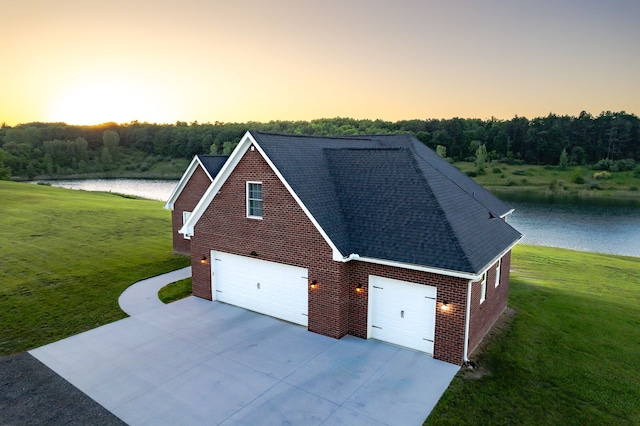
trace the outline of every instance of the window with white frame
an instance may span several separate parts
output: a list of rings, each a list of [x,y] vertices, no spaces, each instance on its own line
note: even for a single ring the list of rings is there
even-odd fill
[[[486,294],[487,290],[486,285],[486,271],[482,276],[481,285],[480,304],[482,304],[486,299]]]
[[[252,218],[262,218],[262,210],[263,206],[262,193],[262,182],[247,182],[246,190],[247,202],[247,217]]]
[[[496,266],[495,283],[495,287],[498,287],[500,283],[501,265],[501,259],[499,259]]]
[[[191,212],[187,211],[183,211],[182,216],[183,222],[183,226],[186,223],[189,218],[191,214]]]

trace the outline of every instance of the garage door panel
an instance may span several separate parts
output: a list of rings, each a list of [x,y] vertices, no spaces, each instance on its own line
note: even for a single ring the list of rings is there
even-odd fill
[[[369,277],[370,286],[371,322],[371,337],[417,350],[433,354],[433,344],[435,329],[436,287],[373,276]]]
[[[212,286],[216,289],[216,296],[217,300],[275,317],[306,326],[308,309],[307,276],[307,269],[258,259],[218,252],[212,252],[211,258],[216,260],[213,266]]]

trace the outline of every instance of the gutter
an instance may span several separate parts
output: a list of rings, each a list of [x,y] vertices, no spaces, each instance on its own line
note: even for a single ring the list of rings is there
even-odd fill
[[[363,257],[355,253],[348,255],[338,260],[345,263],[354,260],[365,262],[413,270],[441,275],[449,276],[477,281],[483,274],[477,274],[471,273],[424,266],[405,263],[381,259],[367,257]]]

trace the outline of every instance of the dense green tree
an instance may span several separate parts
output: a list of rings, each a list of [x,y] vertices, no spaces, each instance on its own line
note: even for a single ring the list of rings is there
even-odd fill
[[[103,146],[108,149],[114,160],[118,158],[118,152],[120,140],[120,136],[116,131],[112,130],[105,130],[102,137],[103,141]]]
[[[558,164],[558,169],[561,170],[565,170],[568,168],[569,162],[568,155],[566,149],[563,149],[560,156]]]
[[[640,118],[630,113],[604,111],[596,117],[583,111],[577,117],[550,115],[530,119],[517,116],[509,120],[490,119],[486,120],[460,118],[389,121],[337,117],[305,121],[283,121],[235,123],[190,123],[160,124],[135,121],[127,124],[107,123],[95,126],[75,126],[62,123],[30,123],[12,127],[6,126],[0,127],[0,147],[6,154],[3,162],[15,176],[27,177],[32,172],[48,174],[101,171],[104,167],[102,160],[103,148],[107,147],[111,156],[111,167],[129,170],[148,170],[154,163],[175,158],[190,158],[196,154],[230,152],[247,130],[316,135],[346,135],[408,132],[433,149],[439,145],[446,148],[446,153],[455,160],[473,159],[479,146],[484,146],[488,154],[486,160],[556,165],[565,149],[570,164],[585,165],[608,159],[620,167],[627,167],[621,160],[630,159],[640,162]]]
[[[11,172],[10,168],[5,166],[4,162],[0,159],[0,180],[10,180],[11,176]]]
[[[483,144],[478,147],[475,153],[475,157],[476,173],[481,174],[485,174],[486,170],[487,154],[486,146]]]
[[[231,154],[231,153],[237,144],[237,142],[227,141],[228,142],[224,142],[223,147],[222,153],[223,155],[227,155]]]
[[[108,148],[107,147],[103,147],[101,151],[100,160],[101,165],[103,166],[104,170],[110,170],[112,165],[112,157],[110,152]]]

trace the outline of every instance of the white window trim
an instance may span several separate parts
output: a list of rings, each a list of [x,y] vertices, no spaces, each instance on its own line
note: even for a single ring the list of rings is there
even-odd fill
[[[500,283],[501,267],[501,259],[499,259],[497,263],[496,270],[495,286],[496,288],[498,287]]]
[[[184,211],[182,212],[183,226],[186,223],[190,216],[192,212],[188,211]]]
[[[482,304],[486,299],[487,288],[486,287],[486,281],[487,273],[485,272],[482,277],[481,283],[481,287],[480,304]]]
[[[249,188],[250,184],[259,184],[261,187],[261,191],[262,189],[262,182],[260,181],[247,181],[246,184],[245,194],[246,200],[246,216],[247,218],[256,219],[261,219],[264,217],[262,216],[250,215],[249,196]],[[263,197],[259,200],[263,203]],[[263,206],[264,208],[264,203]]]

